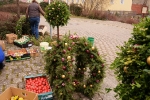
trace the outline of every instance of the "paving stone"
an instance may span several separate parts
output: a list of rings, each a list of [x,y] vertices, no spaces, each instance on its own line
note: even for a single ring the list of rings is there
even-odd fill
[[[4,84],[2,85],[9,85],[11,82],[11,80],[6,79],[5,80],[4,79],[2,83]]]
[[[29,66],[27,66],[23,64],[23,65],[18,66],[18,68],[23,69],[27,67]]]
[[[35,65],[36,64],[37,65],[41,63],[41,61],[38,57],[38,60],[36,57],[33,61],[32,59],[32,63]]]
[[[15,74],[22,73],[23,71],[23,69],[14,69],[13,72]]]
[[[14,84],[16,84],[20,82],[22,82],[22,78],[14,78],[13,81]]]
[[[4,85],[0,86],[0,95],[3,91],[3,86]]]
[[[13,66],[14,64],[14,62],[5,62],[5,66]]]
[[[29,72],[33,70],[29,67],[30,68],[26,68],[22,69],[26,72]]]
[[[35,62],[37,63],[32,63],[36,66],[42,66],[44,64],[40,61]]]
[[[37,66],[35,65],[31,67],[33,70],[42,70],[41,66]]]
[[[13,66],[9,66],[8,69],[17,69],[18,68],[17,65],[14,64]]]
[[[13,63],[18,66],[22,65],[22,61],[18,61],[18,62]]]
[[[19,77],[22,78],[20,77],[25,78],[23,77],[27,76],[27,73],[19,73]]]
[[[25,83],[23,82],[19,82],[18,84],[18,88],[24,89],[25,87]]]
[[[17,84],[8,84],[10,85],[5,85],[5,87],[6,89],[10,87],[16,87],[17,89]]]
[[[37,71],[36,70],[28,72],[28,75],[36,75],[37,73]]]
[[[27,65],[31,63],[30,62],[29,60],[24,60],[23,63],[23,65]]]
[[[43,74],[45,72],[42,70],[38,70],[38,74]]]
[[[8,75],[4,74],[1,74],[0,77],[0,83],[1,85],[1,81],[6,79],[7,77],[6,76]]]
[[[12,79],[16,78],[17,75],[13,75],[15,74],[11,75],[13,74],[9,74],[7,77],[8,80],[12,80]]]

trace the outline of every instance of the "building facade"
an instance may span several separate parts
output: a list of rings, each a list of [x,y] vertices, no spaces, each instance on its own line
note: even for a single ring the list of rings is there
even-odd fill
[[[150,0],[132,0],[133,2],[132,7],[132,11],[134,11],[138,14],[142,14],[142,11],[143,7],[147,7],[147,15],[149,13],[150,9]]]
[[[137,14],[141,14],[141,12],[143,5],[146,5],[147,6],[149,11],[150,11],[150,0],[108,0],[108,2],[106,6],[104,6],[104,10],[106,11],[110,10],[108,11],[126,11],[130,12],[128,11],[133,11],[137,13]],[[64,1],[68,4],[74,3],[83,4],[84,4],[85,0],[61,0]],[[31,0],[20,0],[24,2],[29,2],[29,3],[33,1]],[[37,0],[39,3],[44,1],[47,2],[50,0]]]
[[[109,5],[105,7],[108,7],[104,9],[107,9],[105,10],[116,11],[131,11],[132,1],[133,0],[110,0]]]
[[[132,1],[133,0],[108,0],[108,2],[104,9],[104,10],[117,11],[131,11]],[[84,0],[62,0],[69,4],[74,3],[83,4],[84,2]]]

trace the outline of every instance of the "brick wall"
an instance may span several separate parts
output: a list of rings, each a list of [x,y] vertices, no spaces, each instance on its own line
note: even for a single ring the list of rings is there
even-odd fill
[[[143,6],[142,4],[132,4],[131,10],[135,12],[137,14],[142,14],[142,10]],[[147,11],[147,13],[148,13],[148,12]]]
[[[144,2],[145,0],[132,0],[132,4],[144,4]],[[150,0],[146,0],[147,1],[146,6],[147,4],[149,11],[150,9]]]

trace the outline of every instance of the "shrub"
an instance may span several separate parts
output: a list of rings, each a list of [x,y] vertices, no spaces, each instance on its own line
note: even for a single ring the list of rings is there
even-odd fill
[[[90,12],[88,16],[88,18],[95,19],[101,19],[99,17],[101,12],[98,11],[98,10],[94,10]]]
[[[139,23],[139,20],[131,18],[127,18],[125,23],[131,24],[135,24]]]
[[[4,5],[5,3],[6,5],[6,2],[0,1],[0,6]]]
[[[31,41],[35,44],[33,45],[40,46],[40,42],[49,42],[47,43],[51,44],[52,40],[49,35],[43,35],[45,36],[40,36],[38,40],[33,36],[30,36]]]
[[[120,17],[119,20],[119,22],[131,24],[135,24],[139,23],[139,19],[134,18],[136,19],[129,17]]]
[[[150,19],[146,18],[144,18],[139,24],[135,24],[133,30],[132,37],[126,42],[125,42],[123,46],[118,47],[120,51],[120,52],[117,53],[117,56],[111,66],[115,70],[115,74],[116,74],[119,81],[119,83],[114,89],[114,90],[117,94],[118,100],[150,100],[150,86],[149,88],[150,80],[150,59],[149,61],[150,55],[150,45],[149,41],[150,37],[149,33],[150,31]]]
[[[41,2],[40,4],[41,8],[45,11],[45,9],[48,4],[48,2]]]
[[[87,10],[83,10],[81,16],[86,17],[88,16],[88,11]]]
[[[82,5],[76,4],[72,4],[74,3],[70,4],[70,10],[71,14],[78,16],[80,16],[82,13],[82,9],[83,9]]]
[[[8,4],[6,5],[0,6],[0,11],[13,13],[17,13],[17,9],[16,4]],[[21,14],[25,14],[26,10],[26,9],[28,5],[27,3],[19,3],[20,7],[20,12]]]
[[[16,27],[17,17],[13,15],[9,15],[9,18],[4,20],[5,19],[1,19],[0,22],[0,39],[5,39],[6,38],[6,34],[11,33],[15,33],[15,27],[14,29],[15,25]]]
[[[116,21],[118,21],[118,16],[117,16],[113,14],[107,14],[107,20]]]
[[[15,31],[18,36],[19,37],[20,37],[24,34],[26,34],[30,35],[31,31],[30,24],[28,20],[27,21],[25,16],[22,16],[17,22],[17,24],[15,28]]]
[[[70,19],[70,12],[66,3],[63,2],[58,0],[57,2],[57,0],[51,3],[51,4],[46,7],[46,13],[45,17],[48,23],[52,25],[53,29],[55,27],[57,27],[57,39],[59,39],[59,26],[63,26],[67,24],[69,19]]]
[[[0,40],[2,40],[6,38],[6,34],[9,33],[10,33],[7,29],[6,25],[5,27],[5,22],[0,21]]]

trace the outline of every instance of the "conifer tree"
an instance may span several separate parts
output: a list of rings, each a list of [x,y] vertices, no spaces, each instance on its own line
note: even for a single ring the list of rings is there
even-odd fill
[[[118,55],[112,64],[112,68],[115,70],[115,74],[116,74],[119,81],[119,83],[114,89],[114,90],[117,94],[118,98],[120,98],[122,100],[150,100],[150,85],[149,87],[150,81],[150,40],[150,19],[148,18],[143,18],[140,23],[135,25],[134,26],[132,34],[132,37],[122,46],[117,48],[121,49],[119,50],[121,51],[116,54]]]

